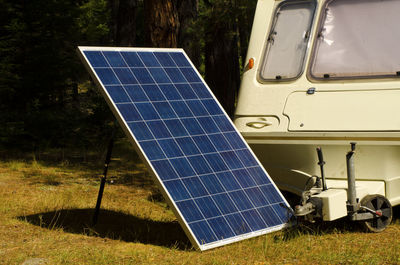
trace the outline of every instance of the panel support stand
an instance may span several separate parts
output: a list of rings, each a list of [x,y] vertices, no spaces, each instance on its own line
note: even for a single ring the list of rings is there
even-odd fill
[[[112,134],[112,135],[108,144],[104,167],[103,174],[101,178],[100,186],[99,190],[96,204],[95,211],[93,215],[93,225],[96,225],[97,223],[102,199],[105,185],[107,179],[107,175],[109,166],[111,160],[111,156],[114,143],[115,127],[114,128]]]

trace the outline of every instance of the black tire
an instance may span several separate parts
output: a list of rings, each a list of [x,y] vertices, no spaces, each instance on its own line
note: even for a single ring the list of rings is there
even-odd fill
[[[387,198],[381,195],[368,195],[364,197],[361,201],[361,205],[375,211],[380,211],[382,215],[369,220],[363,221],[362,223],[365,228],[368,232],[372,232],[376,233],[381,232],[386,229],[387,226],[391,223],[393,214],[391,204]]]

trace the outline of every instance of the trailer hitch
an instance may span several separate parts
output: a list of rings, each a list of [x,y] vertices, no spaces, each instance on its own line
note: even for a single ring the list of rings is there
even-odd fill
[[[312,176],[307,182],[302,193],[301,198],[301,204],[295,206],[295,216],[302,217],[311,222],[314,222],[314,217],[322,217],[322,200],[312,196],[322,192],[328,190],[326,182],[325,174],[324,169],[325,162],[323,158],[322,147],[317,147],[318,164],[320,167],[321,173],[321,177],[317,176]]]

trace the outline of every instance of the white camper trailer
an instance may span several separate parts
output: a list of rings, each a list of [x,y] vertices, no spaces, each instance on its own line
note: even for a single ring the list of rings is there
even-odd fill
[[[296,214],[310,220],[316,217],[328,222],[348,215],[353,220],[362,221],[370,231],[382,231],[392,220],[392,206],[400,204],[400,19],[400,0],[259,0],[256,11],[247,58],[248,63],[244,72],[234,122],[280,189],[301,196],[303,201],[295,208]],[[320,146],[324,157],[319,160],[316,150]]]

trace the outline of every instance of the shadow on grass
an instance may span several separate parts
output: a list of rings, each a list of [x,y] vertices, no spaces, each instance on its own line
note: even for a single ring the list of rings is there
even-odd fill
[[[17,217],[19,220],[26,221],[32,224],[49,229],[61,229],[66,232],[77,234],[84,234],[90,236],[94,236],[129,242],[136,242],[161,246],[183,250],[188,250],[192,249],[192,245],[185,234],[178,222],[168,222],[154,221],[145,219],[119,212],[107,210],[101,210],[99,216],[97,225],[91,226],[94,209],[70,209],[43,213],[26,216],[21,216]]]

